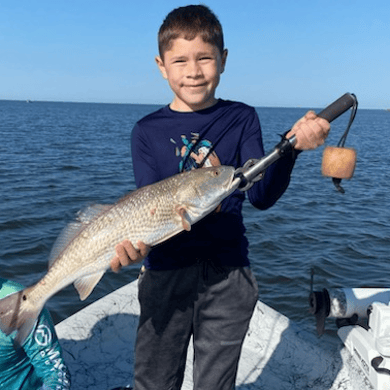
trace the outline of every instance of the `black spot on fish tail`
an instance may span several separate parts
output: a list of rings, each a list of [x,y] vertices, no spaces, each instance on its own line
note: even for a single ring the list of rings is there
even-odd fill
[[[44,301],[38,307],[36,304],[32,304],[28,298],[30,288],[28,288],[11,294],[0,300],[0,311],[1,315],[0,320],[0,328],[5,335],[9,335],[15,331],[17,331],[17,333],[14,341],[16,346],[21,346],[32,330],[41,310],[43,307]]]

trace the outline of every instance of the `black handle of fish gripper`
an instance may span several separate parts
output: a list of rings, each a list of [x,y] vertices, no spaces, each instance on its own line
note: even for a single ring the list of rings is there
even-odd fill
[[[337,118],[345,112],[350,108],[356,103],[356,99],[355,95],[349,93],[345,93],[345,94],[335,101],[328,106],[317,115],[322,118],[328,120],[326,121],[331,122]]]

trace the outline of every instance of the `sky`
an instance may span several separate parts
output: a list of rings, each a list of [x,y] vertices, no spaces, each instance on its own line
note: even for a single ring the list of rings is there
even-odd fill
[[[211,8],[218,17],[224,29],[225,45],[229,52],[226,67],[216,94],[219,98],[242,101],[257,107],[324,107],[346,92],[357,94],[360,108],[390,109],[390,4],[388,0],[355,1],[332,0],[323,1],[311,0],[210,0],[202,2]],[[0,100],[34,100],[112,103],[167,104],[172,100],[172,94],[167,83],[160,74],[154,59],[157,54],[157,32],[165,16],[174,8],[199,2],[164,0],[20,0],[14,1],[0,0]]]

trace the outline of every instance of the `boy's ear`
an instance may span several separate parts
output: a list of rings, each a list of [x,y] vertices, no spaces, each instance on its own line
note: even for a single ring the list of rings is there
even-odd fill
[[[221,63],[222,67],[221,65],[221,75],[224,72],[226,64],[228,52],[227,48],[226,50],[225,48],[222,54]]]
[[[168,79],[167,74],[163,61],[160,56],[156,56],[155,59],[155,60],[164,79]]]

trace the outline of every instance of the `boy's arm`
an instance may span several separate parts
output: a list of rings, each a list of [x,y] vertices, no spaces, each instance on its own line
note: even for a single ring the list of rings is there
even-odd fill
[[[264,178],[247,191],[248,198],[255,207],[263,210],[272,206],[282,195],[288,187],[290,180],[290,176],[295,163],[296,153],[292,153],[290,156],[280,159],[265,170]],[[301,150],[314,149],[323,144],[328,134],[330,127],[329,123],[325,120],[316,116],[314,112],[309,111],[306,115],[296,122],[292,129],[286,135],[288,139],[294,135],[298,138],[294,149]],[[255,155],[260,152],[254,150],[258,144],[257,149],[262,150],[262,140],[248,139],[243,148],[252,153],[252,157],[260,158],[264,155]],[[261,139],[261,132],[259,131],[259,136]]]

